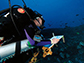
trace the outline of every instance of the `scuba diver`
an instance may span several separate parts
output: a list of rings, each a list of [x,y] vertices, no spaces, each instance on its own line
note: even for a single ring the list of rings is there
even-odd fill
[[[10,11],[6,11],[2,14],[4,15],[0,17],[0,37],[3,37],[4,38],[3,42],[5,40],[9,40],[9,43],[12,42],[26,39],[26,36],[24,30],[25,29],[27,33],[28,33],[31,38],[37,42],[39,42],[45,37],[42,37],[41,32],[41,30],[45,27],[43,26],[45,21],[44,20],[41,14],[40,14],[36,11],[34,11],[31,9],[27,7],[21,8],[22,7],[18,7],[16,8],[12,8],[12,14],[14,21],[15,22],[12,21]],[[51,42],[57,42],[55,40],[56,40],[55,38],[54,40],[54,41]],[[52,43],[48,41],[48,44],[50,44]],[[45,43],[41,46],[46,45]],[[27,14],[28,12],[28,16]]]
[[[38,46],[42,46],[53,43],[58,43],[59,40],[57,39],[56,38],[51,41],[49,40],[43,40],[45,39],[41,33],[41,31],[44,27],[44,22],[45,22],[42,16],[42,15],[37,12],[32,10],[29,8],[23,8],[25,9],[21,8],[17,7],[19,8],[13,8],[12,14],[14,19],[14,23],[13,23],[11,18],[10,11],[5,12],[0,18],[0,35],[1,39],[0,37],[1,41],[0,40],[1,44],[5,41],[6,41],[6,43],[2,45],[2,46],[12,42],[16,42],[26,39],[28,39],[30,43],[27,44],[29,45]],[[26,14],[26,10],[28,12],[31,17],[31,20],[30,17]],[[22,60],[23,61],[20,60],[17,61],[25,62]],[[17,53],[14,54],[20,53],[20,50],[18,53],[18,50]],[[22,57],[24,58],[23,55]],[[14,24],[15,22],[15,26]]]
[[[44,24],[45,20],[44,20],[42,15],[36,11],[34,11],[28,7],[24,6],[23,9],[21,6],[17,5],[14,5],[8,9],[5,10],[0,12],[0,45],[2,45],[2,46],[13,42],[20,43],[21,39],[22,40],[28,39],[28,44],[27,42],[28,46],[32,45],[30,46],[42,46],[50,44],[54,44],[58,43],[59,39],[54,38],[51,40],[46,40],[44,36],[43,36],[41,31],[43,30],[44,26]],[[20,53],[20,50],[18,53],[17,48],[16,50],[16,53],[14,54],[16,54]],[[16,49],[17,47],[17,46],[21,46],[16,44],[16,45]]]

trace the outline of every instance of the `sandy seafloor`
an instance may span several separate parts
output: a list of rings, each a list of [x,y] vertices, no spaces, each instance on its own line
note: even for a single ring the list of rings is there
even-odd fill
[[[35,63],[84,63],[84,25],[79,25],[81,26],[74,27],[70,27],[60,28],[56,28],[43,30],[44,33],[42,34],[47,38],[48,38],[52,37],[52,33],[55,33],[55,35],[64,35],[65,39],[65,43],[64,44],[62,40],[57,44],[58,46],[57,48],[56,45],[52,48],[53,54],[51,55],[46,56],[48,57],[42,58],[38,58],[37,62]]]

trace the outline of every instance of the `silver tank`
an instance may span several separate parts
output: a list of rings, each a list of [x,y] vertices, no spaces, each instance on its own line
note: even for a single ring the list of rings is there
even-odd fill
[[[12,57],[15,55],[16,43],[15,41],[14,43],[8,44],[0,47],[0,61],[2,61]],[[28,40],[26,39],[24,40],[22,40],[21,43],[21,52],[20,53],[24,52],[30,49],[34,49],[33,48],[32,46],[31,48],[27,46],[27,44]]]

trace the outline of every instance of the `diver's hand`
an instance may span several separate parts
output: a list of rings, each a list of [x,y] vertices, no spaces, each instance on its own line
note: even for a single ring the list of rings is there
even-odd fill
[[[34,35],[33,39],[34,41],[41,42],[42,38],[42,37],[38,35]]]
[[[58,43],[60,39],[54,38],[51,40],[51,44],[57,44]]]

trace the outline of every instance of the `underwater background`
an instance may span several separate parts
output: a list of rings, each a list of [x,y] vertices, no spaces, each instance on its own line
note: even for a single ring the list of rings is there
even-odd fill
[[[52,37],[52,33],[55,33],[55,35],[64,35],[65,39],[65,43],[62,42],[62,39],[58,44],[57,43],[58,47],[54,46],[52,49],[53,51],[53,55],[50,56],[50,55],[45,58],[38,58],[38,59],[37,63],[48,63],[46,62],[51,63],[84,63],[84,0],[24,0],[27,6],[34,10],[35,10],[42,14],[45,20],[45,27],[46,27],[43,31],[43,35],[48,38]],[[10,7],[9,6],[8,0],[0,0],[0,11],[5,9]],[[23,6],[23,4],[22,0],[9,0],[11,1],[11,5],[17,5],[15,4],[22,6]],[[28,63],[27,61],[26,63]]]
[[[84,24],[84,0],[24,0],[27,6],[28,7],[32,9],[37,11],[42,14],[45,20],[45,24],[46,28],[64,28],[66,26],[73,27],[78,26]],[[0,0],[1,1],[0,4],[0,11],[5,9],[10,7],[9,6],[8,0]],[[14,5],[19,5],[23,7],[23,3],[22,0],[17,0],[19,1],[15,0],[10,0],[11,4],[11,6]]]

